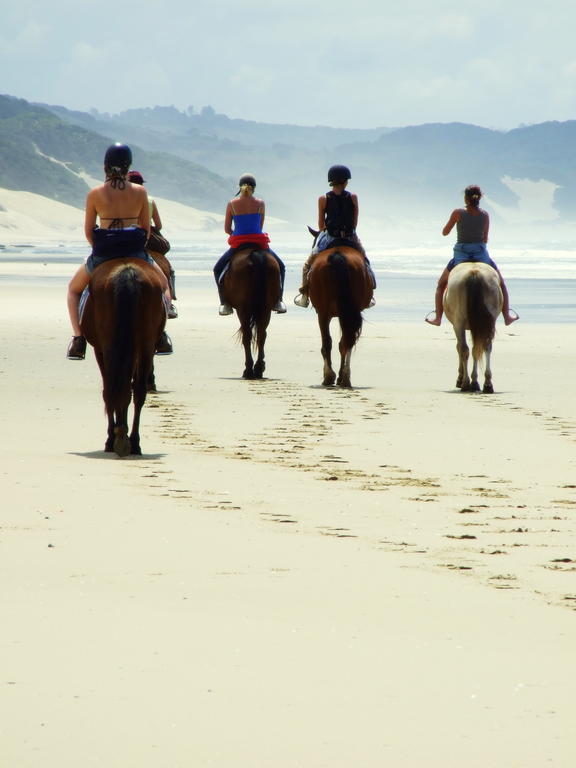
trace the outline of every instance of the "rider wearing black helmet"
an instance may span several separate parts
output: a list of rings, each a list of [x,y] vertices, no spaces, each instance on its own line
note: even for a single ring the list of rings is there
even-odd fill
[[[158,266],[145,252],[144,247],[150,231],[150,217],[147,193],[143,186],[130,183],[126,178],[132,159],[132,152],[128,146],[118,143],[107,148],[104,160],[105,182],[88,193],[86,200],[84,229],[86,238],[92,247],[92,252],[75,274],[69,284],[67,302],[74,335],[68,348],[67,357],[76,360],[85,358],[86,340],[81,333],[79,319],[79,307],[81,295],[89,283],[90,273],[105,261],[115,258],[127,257],[144,260],[154,265],[160,275],[165,296],[169,302],[169,290],[168,281]],[[157,343],[157,354],[170,354],[173,350],[169,339],[164,332]],[[99,226],[95,225],[99,218]]]
[[[316,255],[321,251],[336,245],[348,245],[363,254],[375,287],[375,278],[363,247],[356,233],[359,212],[357,195],[346,191],[347,183],[351,178],[351,173],[348,167],[343,165],[332,165],[328,171],[328,181],[332,189],[319,197],[318,204],[318,226],[319,232],[312,253],[303,266],[302,283],[299,294],[294,300],[295,305],[305,307],[309,306],[308,287],[308,275]]]

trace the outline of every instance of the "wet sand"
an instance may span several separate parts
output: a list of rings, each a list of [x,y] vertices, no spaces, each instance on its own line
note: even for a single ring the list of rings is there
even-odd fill
[[[2,521],[0,535],[2,632],[0,636],[3,765],[24,768],[237,766],[286,768],[411,767],[569,768],[576,760],[573,657],[576,634],[576,438],[574,338],[569,326],[499,324],[493,359],[495,396],[463,394],[455,391],[456,355],[450,327],[367,321],[352,364],[353,391],[321,388],[320,340],[313,312],[294,308],[271,322],[264,382],[241,381],[242,352],[233,339],[237,320],[217,317],[214,293],[199,289],[179,297],[180,318],[168,324],[177,354],[157,361],[158,394],[150,397],[142,417],[142,456],[121,460],[102,452],[106,427],[97,368],[92,352],[82,364],[64,358],[69,335],[62,280],[18,284],[2,287],[0,381]]]

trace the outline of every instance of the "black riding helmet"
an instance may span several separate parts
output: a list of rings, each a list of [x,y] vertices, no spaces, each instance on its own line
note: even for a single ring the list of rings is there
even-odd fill
[[[248,185],[254,188],[256,187],[256,181],[254,176],[250,174],[245,174],[240,177],[238,184],[240,188],[244,185]]]
[[[348,167],[341,165],[335,165],[329,168],[328,175],[328,183],[335,184],[342,183],[350,179],[351,179],[351,173]]]
[[[116,143],[108,147],[105,154],[104,162],[105,168],[118,169],[125,173],[127,172],[132,162],[132,154],[131,150],[127,145],[120,143]]]

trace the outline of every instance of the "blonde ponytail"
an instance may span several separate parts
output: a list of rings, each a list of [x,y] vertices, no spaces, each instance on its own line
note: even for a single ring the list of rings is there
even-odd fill
[[[249,184],[245,183],[240,186],[239,193],[240,195],[249,196],[253,195],[254,191],[254,187]]]

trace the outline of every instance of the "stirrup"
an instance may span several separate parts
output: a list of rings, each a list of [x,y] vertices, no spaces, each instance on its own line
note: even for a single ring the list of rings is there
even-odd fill
[[[308,294],[300,292],[294,299],[294,304],[301,307],[306,308],[309,306],[310,300]]]
[[[173,302],[170,302],[170,304],[167,311],[167,318],[170,319],[174,319],[178,318],[178,311],[176,307]]]
[[[233,314],[233,310],[232,306],[226,303],[222,303],[219,308],[219,315],[221,316],[225,316]]]
[[[81,336],[73,336],[73,337],[68,347],[67,354],[67,359],[74,360],[85,360],[86,347],[87,343],[85,337]]]
[[[435,326],[439,325],[440,324],[432,321],[435,319],[437,319],[437,315],[436,310],[432,310],[426,315],[425,320],[428,323]]]
[[[167,333],[163,331],[160,336],[157,342],[155,350],[155,355],[169,355],[173,353],[173,346],[170,338]]]
[[[287,310],[285,305],[281,299],[280,299],[272,309],[272,311],[273,311],[280,314],[282,313],[286,313]]]
[[[373,296],[370,300],[368,307],[369,308],[371,308],[375,306],[376,302]]]

